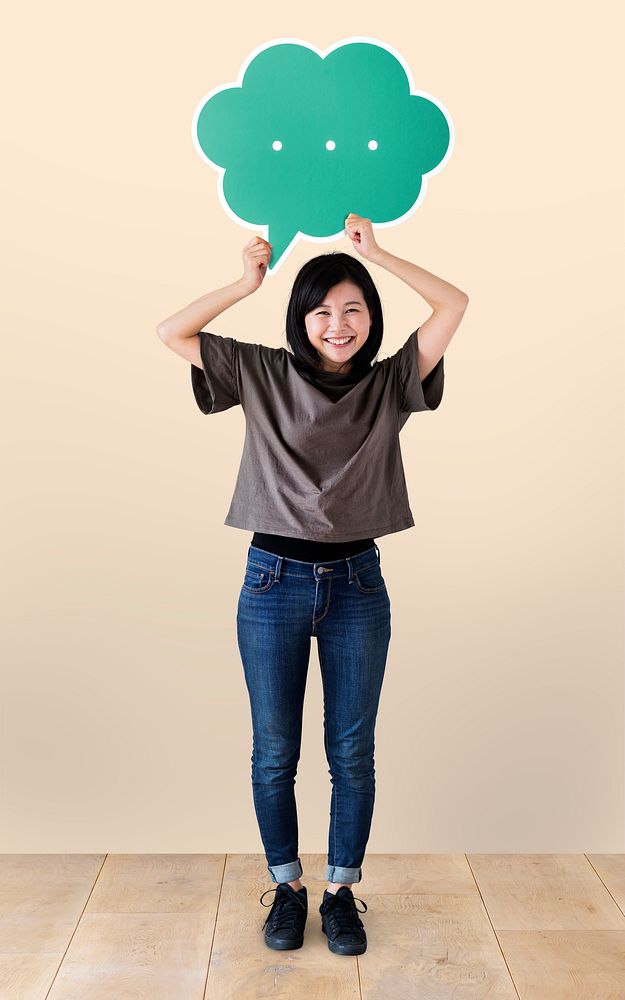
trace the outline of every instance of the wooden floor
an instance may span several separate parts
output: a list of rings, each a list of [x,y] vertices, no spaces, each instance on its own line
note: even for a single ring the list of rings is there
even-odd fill
[[[366,855],[362,881],[353,887],[355,896],[365,901],[369,911],[361,915],[369,942],[364,956],[336,956],[329,951],[318,910],[324,890],[325,855],[300,855],[310,902],[303,949],[275,952],[264,944],[261,927],[270,909],[259,903],[262,892],[275,886],[268,877],[264,855],[0,855],[0,1000],[246,1000],[265,998],[396,1000],[411,998],[427,1000],[625,1000],[625,854],[435,855]],[[271,906],[273,892],[264,899]]]

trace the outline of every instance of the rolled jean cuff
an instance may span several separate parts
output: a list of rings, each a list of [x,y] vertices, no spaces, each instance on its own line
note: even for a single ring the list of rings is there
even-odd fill
[[[285,864],[279,865],[268,866],[268,870],[274,882],[279,883],[295,881],[301,877],[303,870],[299,857],[296,861],[290,862]]]
[[[326,870],[326,880],[329,882],[351,884],[360,882],[362,878],[362,867],[355,868],[339,867],[328,864]]]

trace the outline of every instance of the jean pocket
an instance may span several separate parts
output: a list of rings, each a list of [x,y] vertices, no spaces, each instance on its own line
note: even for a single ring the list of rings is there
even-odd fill
[[[253,562],[249,561],[246,566],[244,579],[242,587],[246,591],[250,593],[260,594],[268,592],[273,586],[275,582],[275,574],[274,570]]]
[[[379,592],[384,590],[386,586],[381,570],[380,564],[376,562],[354,571],[354,581],[358,590],[363,593],[369,594]]]

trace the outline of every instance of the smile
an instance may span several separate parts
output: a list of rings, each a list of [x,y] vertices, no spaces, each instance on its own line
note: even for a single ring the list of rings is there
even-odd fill
[[[354,339],[353,337],[348,337],[346,338],[327,338],[326,341],[334,346],[343,346],[350,342],[350,341]]]

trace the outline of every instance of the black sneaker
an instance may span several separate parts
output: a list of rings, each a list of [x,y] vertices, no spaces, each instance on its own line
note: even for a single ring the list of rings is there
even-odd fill
[[[346,955],[357,955],[366,952],[367,942],[364,926],[357,913],[367,911],[367,906],[362,899],[358,901],[363,903],[365,909],[361,911],[356,906],[352,890],[346,886],[342,886],[335,894],[326,889],[319,910],[322,916],[322,931],[327,935],[329,950],[337,954]]]
[[[265,942],[270,948],[278,950],[294,949],[302,947],[304,938],[304,931],[308,909],[307,890],[305,886],[296,891],[287,883],[279,883],[275,889],[266,890],[276,892],[270,912],[263,925]],[[260,901],[263,906],[268,905],[262,902],[266,892],[261,896]]]

